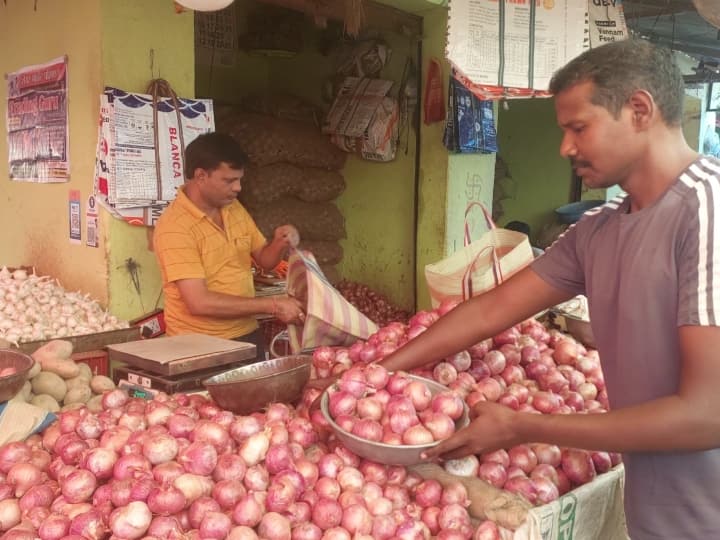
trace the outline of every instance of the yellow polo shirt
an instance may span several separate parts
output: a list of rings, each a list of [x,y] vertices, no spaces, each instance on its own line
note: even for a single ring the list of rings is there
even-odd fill
[[[181,187],[176,198],[165,210],[157,223],[154,234],[154,248],[161,270],[165,300],[164,309],[168,335],[197,333],[232,339],[249,333],[257,328],[257,321],[252,317],[229,319],[192,316],[183,301],[176,280],[197,278],[206,280],[208,290],[244,297],[254,297],[255,293],[251,268],[251,253],[264,245],[266,240],[247,211],[236,201],[221,210],[225,231],[219,227],[189,199]]]

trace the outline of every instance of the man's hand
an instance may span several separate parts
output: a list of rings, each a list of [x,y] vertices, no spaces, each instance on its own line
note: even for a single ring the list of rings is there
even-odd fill
[[[290,297],[280,298],[274,300],[274,316],[282,322],[286,324],[302,324],[305,319],[305,314],[301,303],[297,299]]]
[[[471,409],[470,416],[474,418],[468,426],[429,450],[424,454],[423,458],[432,459],[439,457],[443,459],[456,459],[470,455],[474,455],[496,450],[500,448],[508,448],[518,443],[513,427],[517,413],[508,407],[490,402],[480,402]]]
[[[275,229],[274,234],[274,242],[277,242],[286,247],[295,247],[299,244],[300,238],[298,230],[292,225],[286,224]]]

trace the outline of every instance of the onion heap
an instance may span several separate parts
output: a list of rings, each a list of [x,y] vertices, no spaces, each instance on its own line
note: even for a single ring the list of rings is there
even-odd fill
[[[359,458],[326,433],[319,434],[307,416],[309,402],[305,401],[297,408],[281,403],[270,404],[265,412],[238,417],[199,395],[157,395],[153,402],[130,397],[119,389],[103,394],[101,411],[94,413],[85,408],[59,413],[58,420],[41,435],[0,446],[0,531],[2,538],[54,540],[69,538],[96,540],[107,538],[139,539],[146,538],[310,540],[428,539],[432,536],[443,540],[472,539],[475,531],[467,511],[468,493],[460,482],[443,487],[435,481],[425,480],[403,467],[383,465]],[[99,425],[101,429],[90,432],[82,427],[90,423]]]
[[[424,445],[445,439],[455,432],[455,421],[461,417],[464,409],[463,402],[455,392],[442,392],[433,396],[426,383],[409,377],[403,372],[390,374],[380,364],[352,367],[340,376],[336,391],[329,393],[329,411],[332,418],[342,429],[366,440],[396,445]]]
[[[121,321],[101,308],[97,302],[79,292],[66,292],[57,282],[46,276],[41,277],[21,269],[10,272],[5,266],[0,271],[0,338],[12,344],[24,342],[87,334],[124,328],[129,326],[126,321]]]
[[[597,350],[589,350],[570,336],[555,330],[548,330],[538,320],[531,319],[431,366],[413,370],[413,374],[434,380],[448,387],[471,407],[482,401],[493,401],[522,412],[537,414],[596,414],[605,412],[610,408]],[[621,462],[618,454],[570,449],[544,444],[529,444],[445,463],[446,470],[460,476],[476,476],[497,487],[521,495],[534,505],[546,504],[572,489],[593,479]],[[348,372],[356,374],[358,366],[368,365],[365,370],[381,366],[375,364],[410,340],[415,338],[456,306],[456,302],[443,302],[436,310],[418,312],[405,324],[393,322],[381,328],[365,342],[358,342],[347,348],[318,347],[313,356],[313,374],[318,377],[341,375],[340,385]],[[353,432],[362,429],[343,416],[340,421]]]
[[[347,300],[362,313],[378,325],[383,326],[393,321],[408,322],[409,313],[395,306],[383,295],[374,291],[366,285],[348,280],[342,280],[336,286],[337,289],[343,296]]]

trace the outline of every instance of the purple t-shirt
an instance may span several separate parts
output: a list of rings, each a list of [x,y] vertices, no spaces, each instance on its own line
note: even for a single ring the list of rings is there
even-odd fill
[[[629,200],[621,197],[588,212],[531,266],[549,284],[575,295],[584,293],[588,298],[591,324],[602,362],[610,404],[615,410],[676,393],[681,369],[678,327],[685,325],[720,326],[720,217],[716,223],[715,209],[720,210],[720,160],[702,156],[691,165],[656,203],[637,212],[629,213]],[[720,536],[720,449],[699,452],[633,453],[624,456],[626,473],[625,508],[630,535],[633,540],[704,540]]]

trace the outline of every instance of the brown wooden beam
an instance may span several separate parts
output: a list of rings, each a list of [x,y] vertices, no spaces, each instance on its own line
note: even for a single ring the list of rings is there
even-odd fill
[[[365,20],[363,28],[369,27],[385,31],[392,31],[400,34],[419,38],[422,34],[422,18],[395,8],[374,2],[370,0],[366,0],[364,4]],[[340,0],[330,0],[326,2],[316,3],[305,0],[256,0],[259,2],[298,11],[313,16],[322,17],[343,22],[345,18],[345,2]]]

